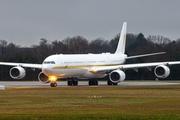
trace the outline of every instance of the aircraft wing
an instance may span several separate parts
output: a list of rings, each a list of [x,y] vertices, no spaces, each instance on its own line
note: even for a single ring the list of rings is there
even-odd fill
[[[36,68],[41,69],[42,68],[42,64],[35,64],[21,63],[16,63],[4,62],[0,62],[0,65],[15,66],[19,66],[32,68]]]
[[[145,68],[145,67],[149,68],[154,67],[160,65],[168,66],[171,65],[180,64],[180,61],[174,61],[172,62],[161,62],[147,63],[141,63],[133,64],[129,64],[114,66],[110,66],[98,67],[94,67],[88,71],[95,73],[98,72],[107,72],[118,69],[123,70],[130,69]]]

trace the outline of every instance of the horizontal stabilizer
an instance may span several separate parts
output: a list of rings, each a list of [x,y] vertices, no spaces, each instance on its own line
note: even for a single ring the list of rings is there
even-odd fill
[[[134,56],[126,57],[126,59],[130,59],[142,57],[155,55],[164,54],[167,52],[157,52],[159,53],[154,53],[141,55]]]

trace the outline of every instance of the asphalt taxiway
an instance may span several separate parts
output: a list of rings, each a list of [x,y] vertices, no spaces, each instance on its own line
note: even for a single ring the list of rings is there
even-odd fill
[[[0,81],[0,89],[9,88],[24,87],[50,87],[50,84],[49,83],[47,84],[42,83],[38,81]],[[125,82],[127,81],[119,83],[118,82],[118,86],[142,86],[157,85],[180,85],[180,83],[170,82],[166,81],[168,82],[157,82],[155,81],[151,82],[153,81],[149,82]],[[88,81],[78,81],[78,86],[89,86],[88,83]],[[57,86],[67,86],[67,81],[58,81],[57,84]],[[101,86],[107,86],[107,82],[105,81],[99,81],[98,85]]]

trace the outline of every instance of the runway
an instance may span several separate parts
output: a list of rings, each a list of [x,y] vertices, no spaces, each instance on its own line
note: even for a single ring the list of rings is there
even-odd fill
[[[9,88],[24,87],[50,87],[50,83],[46,84],[42,83],[38,81],[0,81],[0,89]],[[125,82],[127,81],[119,83],[118,82],[118,86],[147,86],[152,85],[150,86],[155,85],[180,85],[180,83],[170,82],[166,81],[166,82],[139,82],[140,81],[136,82]],[[78,81],[78,86],[89,86],[88,83],[88,81]],[[59,86],[67,86],[67,81],[58,81],[57,84]],[[98,86],[107,86],[107,82],[105,81],[99,81]]]

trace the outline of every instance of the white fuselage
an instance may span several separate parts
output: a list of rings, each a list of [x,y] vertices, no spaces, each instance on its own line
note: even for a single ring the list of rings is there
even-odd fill
[[[53,75],[58,77],[59,78],[69,78],[74,77],[79,79],[96,78],[101,78],[105,76],[107,74],[103,73],[99,73],[95,74],[91,72],[89,72],[89,70],[95,67],[108,66],[113,66],[122,64],[125,62],[125,58],[128,56],[124,54],[117,54],[103,53],[101,54],[89,54],[63,55],[62,54],[58,55],[52,55],[46,58],[43,63],[42,66],[42,70],[44,74],[48,76],[52,76]]]

